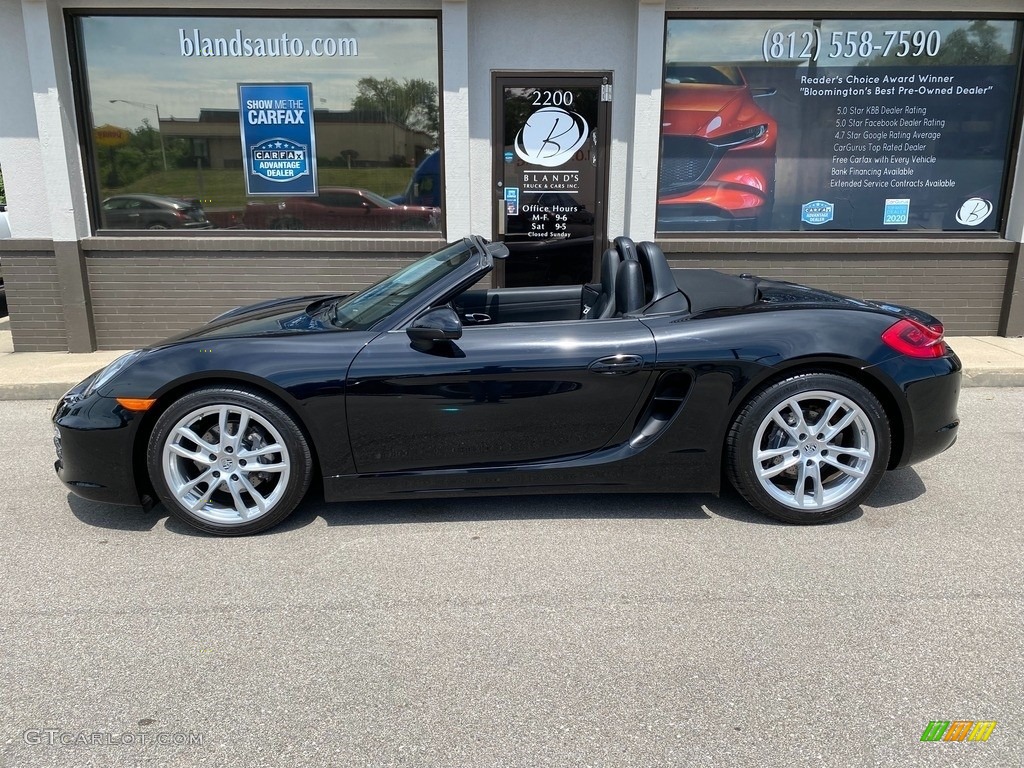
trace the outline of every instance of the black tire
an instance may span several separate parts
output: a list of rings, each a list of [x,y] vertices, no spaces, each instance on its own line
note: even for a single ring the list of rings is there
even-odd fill
[[[836,519],[856,508],[875,489],[888,464],[891,447],[891,430],[882,405],[868,389],[848,377],[829,373],[801,373],[768,386],[753,395],[734,420],[726,439],[726,474],[734,487],[752,507],[774,518],[795,524],[814,524]]]
[[[171,514],[196,529],[223,536],[237,536],[257,533],[280,523],[296,508],[308,489],[312,473],[312,456],[306,437],[292,416],[274,401],[262,394],[240,387],[209,387],[192,391],[173,403],[158,419],[148,442],[147,461],[150,477],[156,493]]]

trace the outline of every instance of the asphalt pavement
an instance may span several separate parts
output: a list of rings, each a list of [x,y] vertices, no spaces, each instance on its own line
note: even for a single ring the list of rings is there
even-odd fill
[[[143,515],[70,497],[53,475],[49,401],[0,402],[0,470],[4,478],[0,509],[0,764],[3,768],[159,766],[436,766],[779,767],[1020,766],[1024,748],[1024,559],[1024,472],[1024,389],[973,388],[961,395],[961,438],[951,450],[915,468],[889,473],[866,505],[837,523],[812,528],[780,525],[752,513],[735,494],[540,497],[335,504],[309,499],[284,526],[256,538],[220,539],[201,535],[168,518],[161,507]],[[933,721],[996,721],[986,742],[921,742],[924,729]]]

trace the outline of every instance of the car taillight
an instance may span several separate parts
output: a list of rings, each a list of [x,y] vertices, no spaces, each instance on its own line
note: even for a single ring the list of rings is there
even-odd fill
[[[882,341],[891,348],[903,354],[917,358],[934,358],[941,357],[947,353],[947,346],[943,341],[944,329],[940,322],[927,326],[908,318],[899,321],[886,330],[882,335]]]
[[[175,209],[174,214],[177,219],[181,221],[188,221],[189,217],[187,213],[180,209]]]

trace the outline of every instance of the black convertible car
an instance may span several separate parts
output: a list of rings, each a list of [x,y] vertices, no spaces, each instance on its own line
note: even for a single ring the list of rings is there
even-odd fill
[[[315,477],[328,501],[565,492],[718,492],[725,476],[754,508],[787,522],[816,524],[851,511],[871,493],[883,472],[934,456],[956,440],[961,367],[935,317],[905,307],[861,301],[789,283],[699,269],[671,269],[657,245],[620,238],[604,255],[599,285],[482,289],[478,284],[507,249],[474,237],[451,244],[357,294],[289,298],[232,310],[197,330],[122,357],[67,392],[53,413],[58,475],[73,493],[99,501],[148,507],[159,498],[173,515],[204,531],[226,535],[254,533],[279,523],[297,506]]]

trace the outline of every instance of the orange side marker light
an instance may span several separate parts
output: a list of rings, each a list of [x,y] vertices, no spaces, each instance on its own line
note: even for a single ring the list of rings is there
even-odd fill
[[[155,398],[151,399],[143,398],[127,398],[119,397],[115,399],[121,406],[130,411],[146,411],[156,402]]]

